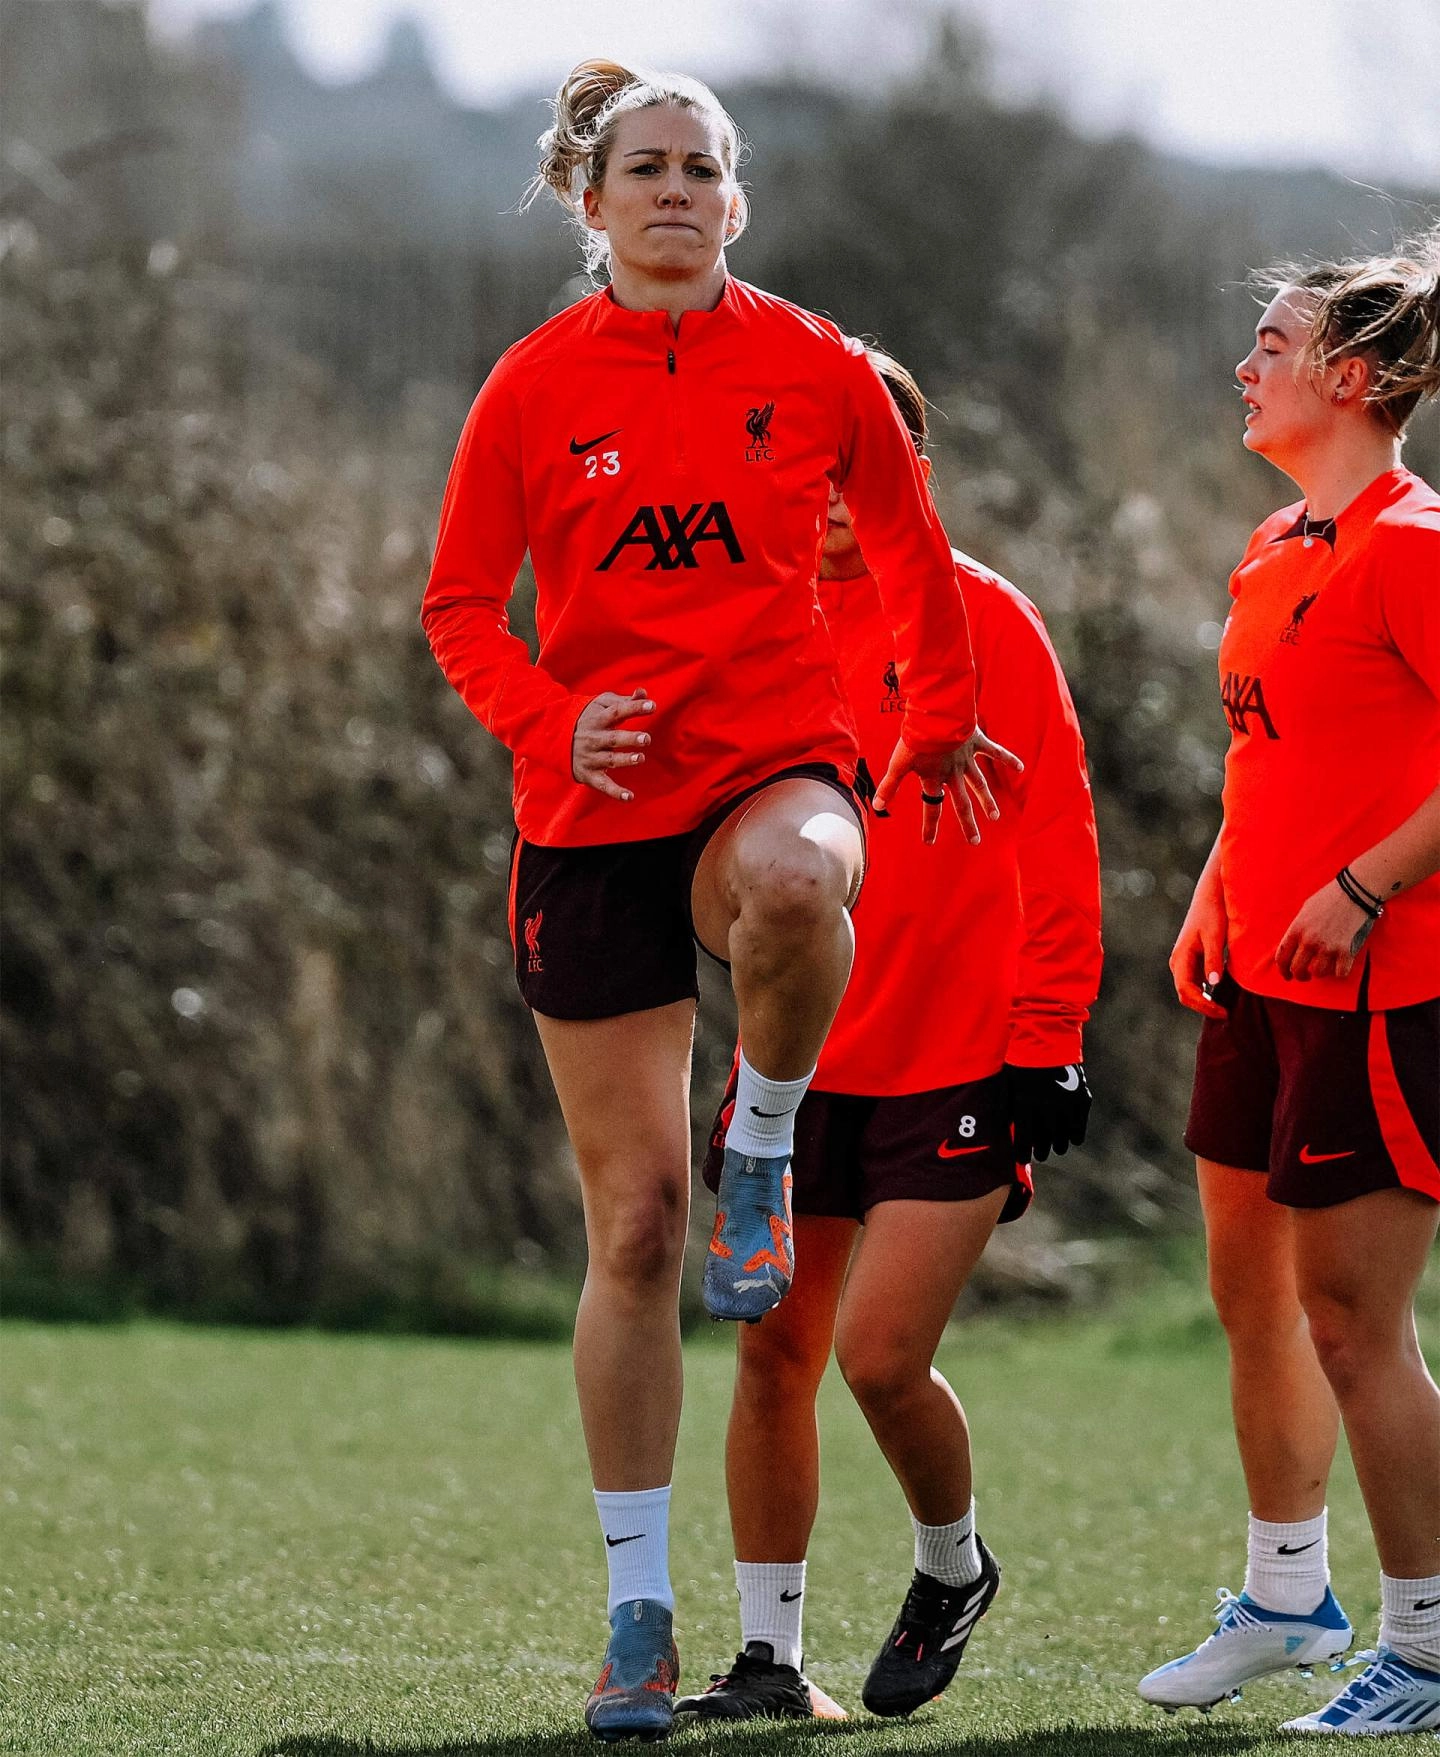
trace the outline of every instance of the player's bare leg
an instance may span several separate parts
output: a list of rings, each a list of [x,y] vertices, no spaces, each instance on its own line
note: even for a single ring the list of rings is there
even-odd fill
[[[1320,1362],[1335,1393],[1381,1561],[1381,1614],[1378,1650],[1325,1707],[1286,1723],[1286,1730],[1332,1734],[1421,1733],[1440,1729],[1440,1393],[1426,1368],[1415,1332],[1413,1301],[1440,1218],[1436,1203],[1412,1189],[1383,1189],[1325,1209],[1296,1211],[1299,1292]]]
[[[889,1201],[870,1209],[842,1297],[836,1336],[837,1361],[908,1500],[914,1525],[916,1569],[901,1612],[872,1665],[862,1693],[866,1708],[881,1715],[906,1715],[946,1689],[960,1663],[967,1641],[999,1589],[1000,1568],[975,1531],[969,1432],[960,1402],[932,1361],[957,1298],[987,1243],[1009,1193],[1003,1188],[971,1200],[951,1202]]]
[[[1253,1679],[1300,1664],[1336,1658],[1350,1646],[1352,1630],[1329,1585],[1326,1486],[1338,1438],[1339,1411],[1314,1347],[1300,1298],[1296,1269],[1296,1213],[1268,1198],[1265,1175],[1200,1159],[1196,1163],[1206,1228],[1210,1291],[1228,1341],[1234,1428],[1250,1501],[1245,1586],[1239,1597],[1226,1587],[1219,1591],[1215,1630],[1192,1651],[1153,1670],[1140,1681],[1140,1695],[1164,1708],[1207,1707],[1234,1694]]]
[[[807,1551],[819,1497],[819,1444],[815,1411],[816,1393],[831,1353],[835,1315],[858,1223],[841,1217],[797,1216],[794,1224],[801,1267],[789,1296],[759,1324],[742,1326],[738,1338],[736,1384],[727,1436],[726,1473],[741,1616],[741,1647],[733,1665],[704,1691],[677,1702],[677,1712],[712,1719],[843,1717],[843,1711],[803,1676],[803,1623]]]
[[[863,868],[863,843],[857,819],[831,787],[803,777],[774,784],[741,805],[712,837],[697,868],[692,891],[692,912],[698,937],[708,950],[730,962],[740,1023],[740,1039],[752,1064],[767,1078],[790,1082],[810,1075],[845,988],[854,955],[848,906],[858,891]]]
[[[579,1166],[589,1255],[575,1329],[575,1375],[607,1559],[610,1636],[596,1684],[586,1704],[586,1721],[600,1737],[662,1736],[670,1725],[678,1673],[668,1561],[669,1497],[683,1386],[677,1302],[689,1203],[689,1070],[695,1003],[688,1001],[599,1021],[561,1021],[536,1014],[539,1032]]]
[[[588,1249],[586,1276],[576,1318],[574,1364],[584,1430],[597,1489],[634,1492],[670,1482],[683,1386],[677,1301],[688,1219],[690,1152],[688,1090],[695,1004],[687,999],[661,1008],[594,1021],[562,1021],[535,1016],[580,1173]]]
[[[843,1294],[836,1333],[836,1360],[903,1490],[914,1517],[924,1525],[947,1525],[966,1516],[972,1497],[972,1471],[968,1427],[960,1401],[932,1362],[957,1299],[991,1235],[1008,1193],[1002,1188],[974,1200],[952,1202],[888,1201],[870,1210]],[[904,1287],[904,1300],[896,1300],[896,1286]]]
[[[836,1217],[797,1216],[794,1223],[798,1255],[803,1254],[805,1265],[788,1298],[758,1325],[742,1327],[738,1340],[736,1383],[726,1443],[726,1478],[735,1557],[743,1563],[787,1563],[805,1558],[818,1505],[820,1454],[815,1408],[817,1390],[831,1354],[837,1309],[859,1223]]]
[[[1296,1522],[1316,1517],[1324,1507],[1328,1478],[1338,1439],[1339,1415],[1335,1398],[1317,1359],[1296,1282],[1294,1212],[1268,1199],[1264,1175],[1201,1160],[1197,1162],[1200,1196],[1205,1220],[1210,1291],[1229,1345],[1232,1406],[1236,1436],[1253,1516],[1267,1522]]]
[[[848,906],[857,893],[863,866],[863,843],[857,818],[830,786],[812,779],[790,779],[762,790],[734,811],[711,839],[698,865],[692,888],[692,915],[701,943],[731,964],[739,1017],[740,1055],[736,1100],[727,1129],[714,1232],[702,1286],[707,1309],[717,1318],[754,1321],[776,1305],[789,1288],[794,1267],[789,1195],[794,1119],[848,979],[854,949]]]
[[[1364,1497],[1383,1571],[1398,1578],[1440,1575],[1440,1395],[1420,1353],[1412,1305],[1436,1232],[1440,1206],[1413,1190],[1387,1188],[1333,1207],[1295,1211],[1299,1294],[1319,1362],[1339,1404],[1356,1473]]]

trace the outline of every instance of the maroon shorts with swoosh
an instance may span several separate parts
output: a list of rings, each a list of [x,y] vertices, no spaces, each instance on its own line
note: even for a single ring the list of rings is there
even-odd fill
[[[1003,1073],[933,1091],[894,1097],[866,1097],[810,1090],[798,1110],[792,1168],[794,1214],[864,1219],[869,1209],[887,1200],[958,1201],[974,1199],[1004,1187],[1011,1191],[999,1218],[1002,1223],[1019,1218],[1029,1206],[1034,1187],[1029,1166],[1015,1164]],[[715,1122],[702,1176],[708,1188],[718,1191],[725,1135],[735,1094],[734,1068]]]
[[[1253,994],[1225,975],[1214,996],[1228,1010],[1225,1020],[1206,1020],[1201,1032],[1186,1144],[1196,1155],[1219,1164],[1268,1174],[1267,1194],[1274,1200],[1291,1207],[1329,1207],[1380,1189],[1410,1187],[1440,1202],[1440,999],[1388,1011],[1339,1011]]]
[[[516,979],[525,1003],[536,1013],[563,1020],[595,1020],[699,998],[697,948],[690,910],[691,888],[699,861],[714,832],[746,801],[778,782],[801,778],[821,781],[844,800],[865,834],[865,811],[856,792],[830,763],[795,764],[739,792],[716,808],[692,831],[661,838],[569,848],[550,848],[528,843],[517,835],[512,848],[508,916]]]

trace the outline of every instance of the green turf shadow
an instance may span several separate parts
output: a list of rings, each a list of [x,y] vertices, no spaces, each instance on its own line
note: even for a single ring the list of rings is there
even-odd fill
[[[666,1741],[666,1750],[718,1757],[722,1754],[797,1753],[829,1748],[842,1757],[914,1757],[921,1752],[942,1751],[962,1757],[1163,1757],[1172,1751],[1190,1757],[1227,1757],[1273,1744],[1275,1732],[1201,1724],[1189,1717],[1173,1726],[1103,1728],[1066,1723],[1009,1735],[941,1735],[931,1716],[895,1725],[868,1719],[801,1725],[778,1723],[686,1727]],[[573,1732],[497,1735],[439,1743],[381,1742],[324,1736],[301,1737],[260,1745],[255,1757],[581,1757],[602,1747],[579,1727]]]

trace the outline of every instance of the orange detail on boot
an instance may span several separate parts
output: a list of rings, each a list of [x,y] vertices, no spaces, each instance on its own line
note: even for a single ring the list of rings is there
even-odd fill
[[[657,1659],[655,1676],[646,1681],[643,1687],[648,1691],[673,1694],[678,1687],[679,1677],[678,1649],[672,1646],[671,1655]]]
[[[720,1236],[726,1217],[724,1211],[717,1211],[709,1247],[709,1252],[723,1258],[730,1258],[733,1254],[732,1249],[722,1242]]]
[[[749,1273],[768,1263],[777,1267],[784,1276],[791,1276],[792,1268],[788,1247],[791,1228],[781,1217],[772,1215],[769,1222],[774,1250],[762,1249],[744,1264],[745,1271]]]

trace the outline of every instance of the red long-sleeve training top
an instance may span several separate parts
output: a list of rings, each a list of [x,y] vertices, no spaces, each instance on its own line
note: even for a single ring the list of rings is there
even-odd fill
[[[858,751],[829,632],[816,602],[815,579],[830,482],[841,484],[877,579],[909,705],[894,726],[920,752],[955,748],[975,729],[974,679],[965,614],[948,549],[903,422],[860,347],[829,322],[731,278],[714,310],[685,312],[676,331],[665,312],[624,310],[604,291],[584,298],[506,351],[481,389],[464,428],[449,478],[421,617],[439,665],[475,715],[515,753],[515,819],[527,842],[562,847],[644,839],[685,832],[728,796],[794,762],[831,761],[849,779]],[[617,802],[573,780],[570,752],[577,715],[597,694],[640,686],[656,700],[645,764],[623,775],[634,801]],[[527,548],[537,580],[538,661],[510,631],[505,607]]]
[[[988,765],[1002,815],[973,847],[955,834],[927,847],[918,838],[919,789],[901,794],[887,819],[872,819],[869,868],[855,920],[856,955],[850,983],[820,1057],[815,1088],[864,1096],[899,1096],[990,1076],[1006,1061],[1023,1066],[1058,1066],[1082,1059],[1082,1029],[1098,990],[1101,967],[1099,868],[1094,815],[1078,721],[1063,674],[1037,609],[1009,583],[959,552],[953,560],[966,603],[979,680],[979,708],[987,733],[1024,760],[1024,774]],[[820,583],[868,763],[887,760],[905,692],[870,577]]]

